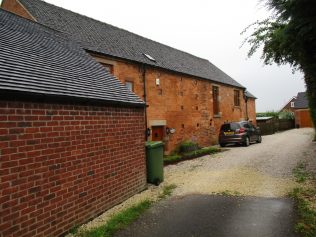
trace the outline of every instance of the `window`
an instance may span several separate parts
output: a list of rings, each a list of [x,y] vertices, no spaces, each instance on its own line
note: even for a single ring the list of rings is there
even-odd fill
[[[291,105],[290,105],[292,109],[294,106],[294,102],[291,102]]]
[[[217,86],[213,86],[212,88],[213,102],[213,113],[214,115],[218,115],[220,111],[219,110],[219,88]]]
[[[234,90],[234,106],[240,106],[240,91],[238,90]]]
[[[133,82],[129,81],[127,81],[126,80],[125,85],[130,91],[134,91],[134,87]]]
[[[103,63],[101,61],[101,65],[110,73],[113,74],[114,73],[113,66],[114,65]]]

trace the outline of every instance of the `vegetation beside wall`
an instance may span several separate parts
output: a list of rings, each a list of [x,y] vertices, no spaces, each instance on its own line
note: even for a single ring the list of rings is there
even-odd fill
[[[220,148],[213,146],[208,147],[200,148],[197,143],[190,141],[185,141],[178,145],[178,147],[169,155],[165,155],[164,158],[164,165],[172,164],[177,163],[181,161],[187,160],[199,157],[206,155],[217,153],[223,151]]]
[[[289,195],[296,201],[296,206],[298,214],[298,218],[297,222],[295,226],[295,230],[303,237],[312,237],[316,236],[316,177],[312,174],[306,170],[306,163],[299,163],[293,171],[294,176],[297,182],[301,184],[300,188],[295,188]]]

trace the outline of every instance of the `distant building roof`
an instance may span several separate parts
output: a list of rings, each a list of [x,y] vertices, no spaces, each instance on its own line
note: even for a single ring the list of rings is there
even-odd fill
[[[0,90],[5,91],[23,92],[59,96],[63,96],[81,98],[120,103],[127,103],[137,105],[145,105],[142,100],[111,75],[76,43],[69,39],[63,34],[50,29],[37,23],[25,19],[0,9]]]
[[[291,102],[295,102],[296,98],[296,96],[293,96],[282,108],[281,110],[280,108],[280,112],[281,112],[286,109],[286,108],[289,104],[291,106],[290,102],[291,104]]]
[[[306,92],[299,92],[295,101],[294,106],[295,109],[300,109],[309,108],[308,101],[307,97]]]
[[[249,98],[257,99],[257,97],[256,97],[248,91],[245,91],[245,96]]]
[[[65,33],[84,48],[89,51],[137,62],[197,77],[241,88],[245,88],[243,86],[207,60],[159,43],[130,32],[73,12],[47,3],[39,0],[18,0],[38,22],[51,28]],[[105,8],[105,15],[107,10]]]

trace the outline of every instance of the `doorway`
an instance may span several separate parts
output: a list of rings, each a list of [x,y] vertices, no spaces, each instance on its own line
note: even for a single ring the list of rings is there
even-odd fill
[[[163,140],[163,136],[164,126],[152,126],[152,141],[161,141]]]

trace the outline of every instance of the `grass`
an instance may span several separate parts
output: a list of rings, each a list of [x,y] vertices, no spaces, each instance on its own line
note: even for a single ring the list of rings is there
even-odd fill
[[[199,149],[192,151],[181,153],[169,155],[164,156],[164,163],[165,165],[169,164],[173,164],[181,161],[199,157],[206,155],[208,155],[220,152],[222,151],[221,149],[213,146],[209,147],[207,147]]]
[[[306,171],[306,164],[300,162],[293,171],[293,173],[297,181],[302,184],[300,188],[296,188],[290,193],[290,197],[294,198],[296,205],[298,216],[299,217],[295,227],[296,232],[300,233],[304,237],[316,237],[316,182],[315,178],[310,173]]]
[[[109,219],[107,223],[99,227],[90,230],[80,231],[75,234],[75,236],[82,237],[109,237],[113,236],[114,233],[124,228],[130,224],[138,218],[143,213],[152,206],[152,201],[148,200],[145,200],[115,215],[111,218]]]
[[[102,225],[99,227],[89,230],[80,230],[77,228],[75,228],[73,234],[78,237],[110,237],[114,235],[118,231],[126,227],[136,220],[148,209],[152,206],[153,202],[149,200],[145,200],[115,215],[108,220],[106,224]],[[161,194],[157,197],[161,200],[171,195],[173,191],[177,186],[175,184],[171,184],[164,187]]]
[[[305,182],[308,179],[310,175],[306,170],[306,163],[302,162],[300,162],[293,170],[293,174],[296,180],[296,182],[301,183]]]
[[[163,199],[171,195],[173,191],[177,186],[174,184],[170,184],[172,185],[168,185],[164,187],[162,192],[159,196],[158,195],[159,199]]]

